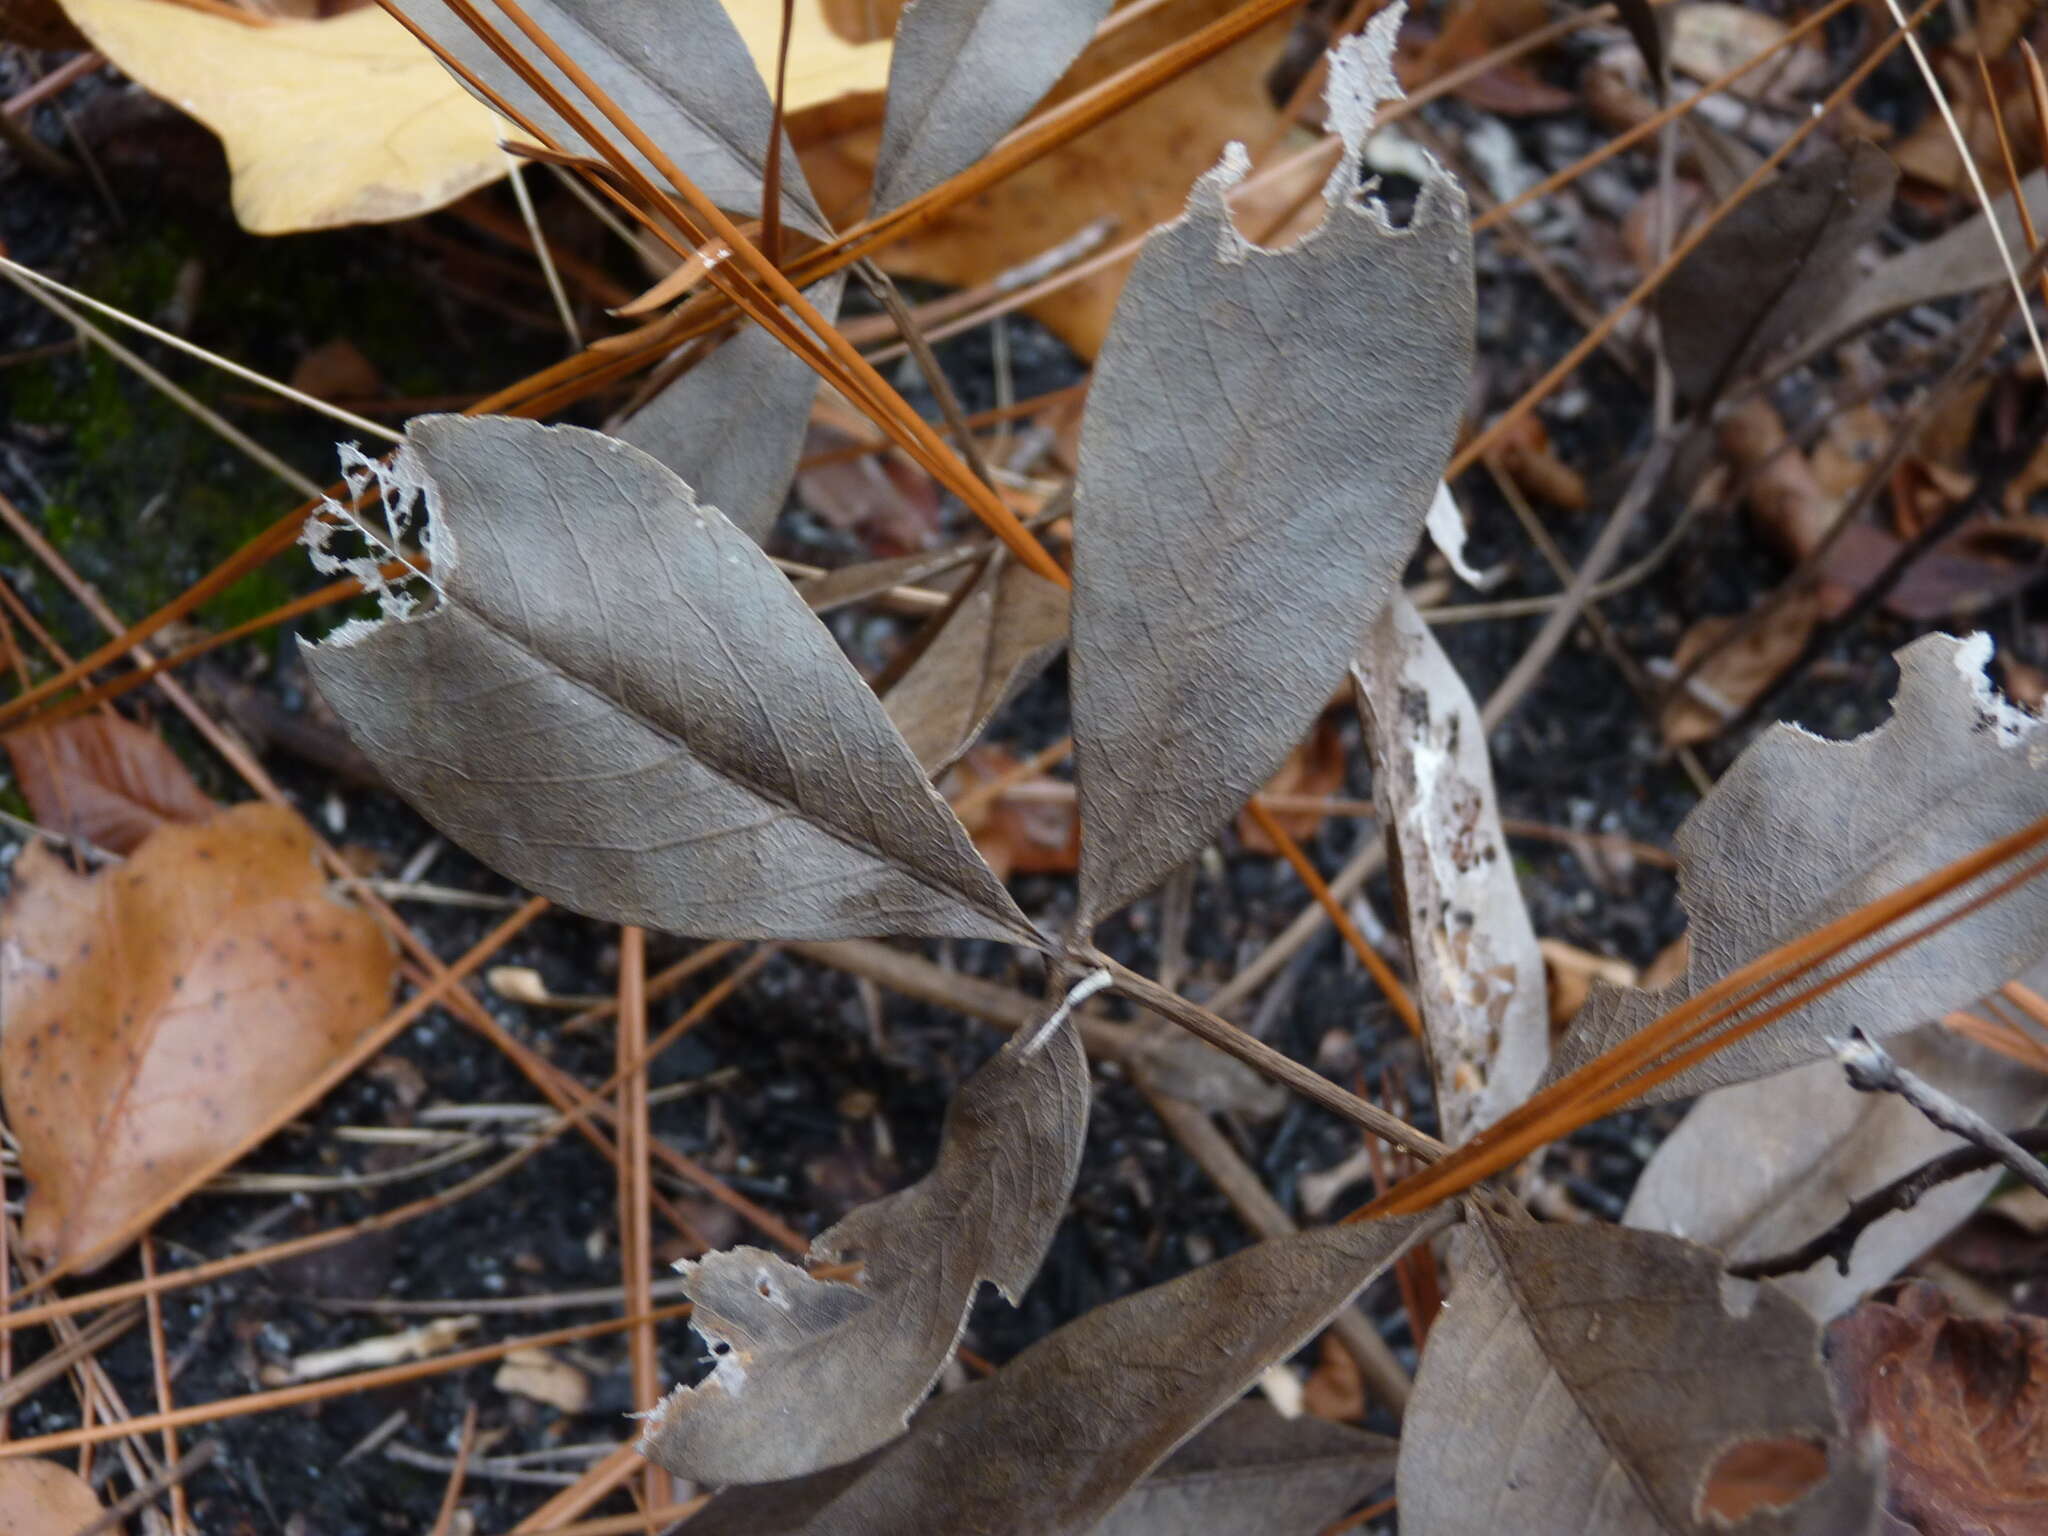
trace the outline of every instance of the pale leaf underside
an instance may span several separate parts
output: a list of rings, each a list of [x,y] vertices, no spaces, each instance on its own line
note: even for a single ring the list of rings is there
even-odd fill
[[[962,1088],[949,1107],[937,1164],[928,1176],[907,1189],[859,1208],[814,1241],[810,1256],[821,1263],[856,1257],[863,1264],[858,1283],[821,1280],[761,1249],[739,1248],[680,1265],[694,1308],[693,1325],[717,1350],[712,1374],[696,1387],[677,1388],[650,1420],[641,1448],[664,1466],[695,1481],[743,1484],[790,1478],[857,1458],[899,1434],[956,1347],[979,1283],[991,1281],[1015,1304],[1037,1271],[1065,1209],[1079,1166],[1089,1104],[1088,1066],[1069,1019],[1039,1041],[1036,1028],[1021,1032]]]
[[[1342,678],[1419,537],[1463,404],[1474,320],[1470,249],[1463,193],[1442,173],[1425,180],[1410,225],[1396,231],[1377,201],[1359,199],[1351,185],[1373,99],[1397,95],[1388,61],[1397,14],[1389,10],[1332,58],[1340,121],[1353,148],[1330,183],[1330,204],[1321,227],[1282,252],[1250,246],[1231,225],[1223,194],[1245,169],[1241,150],[1197,184],[1186,217],[1153,233],[1133,270],[1097,366],[1083,430],[1076,504],[1072,666],[1077,769],[1084,837],[1079,907],[1084,928],[1141,894],[1195,854],[1283,761]]]
[[[1681,901],[1691,918],[1689,967],[1680,982],[1655,993],[1597,982],[1553,1060],[1548,1077],[1558,1078],[1625,1039],[1699,989],[1758,956],[2020,829],[2048,809],[2048,726],[1999,702],[1982,674],[1990,643],[1931,634],[1898,653],[1901,677],[1891,720],[1851,742],[1828,742],[1791,726],[1776,725],[1749,747],[1682,824],[1677,835]],[[1859,1025],[1875,1037],[1894,1035],[1966,1005],[2028,969],[2048,950],[2048,881],[2033,880],[1836,988],[1797,1012],[1718,1052],[1645,1095],[1655,1103],[1779,1072],[1829,1054],[1828,1041]]]
[[[1544,964],[1502,832],[1483,727],[1470,693],[1413,605],[1398,593],[1383,612],[1353,669],[1373,755],[1373,786],[1382,829],[1400,874],[1396,887],[1405,903],[1419,1008],[1428,1041],[1440,1116],[1454,1145],[1519,1105],[1540,1079],[1548,1053],[1549,1023]]]
[[[312,676],[379,771],[445,833],[490,865],[574,911],[707,937],[976,936],[1039,942],[828,633],[754,544],[653,459],[599,433],[503,418],[416,417],[384,483],[386,496],[425,496],[439,601],[426,616],[348,629],[307,652]]]
[[[1403,1536],[1464,1536],[1477,1531],[1513,1531],[1522,1536],[1633,1536],[1730,1530],[1701,1506],[1725,1456],[1738,1448],[1783,1449],[1808,1471],[1736,1528],[1748,1536],[1863,1532],[1868,1528],[1881,1483],[1838,1424],[1820,1357],[1818,1323],[1773,1286],[1723,1280],[1716,1254],[1676,1238],[1606,1226],[1503,1226],[1481,1216],[1459,1253],[1457,1286],[1429,1338],[1404,1422],[1397,1486]]]

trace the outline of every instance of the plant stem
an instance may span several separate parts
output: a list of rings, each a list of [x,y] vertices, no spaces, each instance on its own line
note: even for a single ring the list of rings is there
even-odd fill
[[[1288,1057],[1228,1021],[1160,986],[1093,948],[1082,948],[1069,956],[1074,965],[1108,970],[1115,991],[1188,1031],[1268,1077],[1375,1136],[1403,1148],[1425,1162],[1435,1162],[1448,1150],[1443,1144],[1395,1116],[1336,1085],[1312,1069]]]

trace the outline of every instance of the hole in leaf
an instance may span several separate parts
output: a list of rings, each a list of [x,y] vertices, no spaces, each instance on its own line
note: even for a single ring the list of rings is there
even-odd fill
[[[1828,1474],[1828,1455],[1824,1446],[1806,1437],[1787,1437],[1740,1441],[1723,1450],[1707,1472],[1697,1503],[1695,1516],[1724,1525],[1735,1525],[1762,1511],[1785,1508],[1797,1502]]]

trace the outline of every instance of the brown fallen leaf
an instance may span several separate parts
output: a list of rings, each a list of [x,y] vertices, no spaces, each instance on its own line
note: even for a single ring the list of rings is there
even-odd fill
[[[78,1530],[99,1520],[104,1511],[90,1486],[77,1473],[53,1461],[35,1458],[0,1461],[0,1536],[71,1536]]]
[[[221,808],[202,791],[170,748],[152,731],[112,714],[94,714],[10,733],[3,739],[22,793],[38,823],[65,836],[76,836],[115,854],[128,855],[157,827],[174,822],[202,822]]]
[[[1556,455],[1542,422],[1533,414],[1522,417],[1497,451],[1500,465],[1528,495],[1565,511],[1581,511],[1589,498],[1583,476]]]
[[[1673,9],[1668,51],[1673,69],[1703,81],[1715,78],[1782,44],[1789,25],[1771,14],[1725,0],[1700,0]],[[1752,71],[1733,87],[1739,94],[1782,105],[1797,103],[1826,70],[1826,56],[1817,39],[1810,36],[1780,57],[1784,61]]]
[[[154,1217],[241,1154],[279,1106],[291,1100],[381,1017],[390,995],[394,963],[387,939],[370,917],[330,896],[305,825],[285,809],[251,803],[197,825],[160,827],[124,865],[89,876],[75,874],[39,844],[22,854],[0,924],[6,939],[0,954],[0,1082],[30,1188],[22,1239],[39,1261],[89,1269],[113,1255]]]
[[[822,1280],[760,1248],[738,1247],[679,1265],[695,1329],[712,1344],[713,1370],[699,1385],[677,1387],[649,1418],[640,1449],[676,1474],[704,1483],[757,1483],[795,1478],[859,1458],[899,1435],[960,1342],[970,1305],[985,1280],[1016,1305],[1037,1272],[1064,1213],[1080,1163],[1090,1099],[1088,1066],[1068,1008],[1016,1035],[964,1085],[948,1107],[939,1156],[932,1172],[913,1186],[858,1208],[815,1240],[808,1257],[819,1264],[859,1259],[859,1281]]]
[[[1576,1015],[1586,1000],[1594,980],[1598,979],[1616,987],[1631,987],[1639,984],[1636,968],[1624,961],[1592,953],[1560,940],[1540,939],[1539,948],[1545,962],[1550,1020],[1553,1036]]]
[[[1292,23],[1284,17],[961,206],[949,210],[879,254],[880,263],[893,274],[968,287],[979,285],[1070,240],[1104,216],[1115,221],[1115,238],[1126,239],[1183,212],[1189,187],[1231,141],[1262,142],[1277,118],[1264,89],[1263,78]],[[1184,0],[1089,50],[1047,101],[1062,101],[1234,8],[1235,0]],[[878,121],[800,147],[803,168],[824,206],[837,212],[863,204],[876,162],[881,129]],[[1120,264],[1048,295],[1027,309],[1083,356],[1094,356],[1106,331],[1129,265]],[[1309,223],[1321,212],[1312,196]]]
[[[544,1350],[523,1348],[508,1355],[494,1374],[492,1384],[496,1391],[520,1396],[549,1405],[566,1414],[579,1414],[587,1408],[592,1393],[589,1376],[575,1366]]]
[[[2027,589],[2045,574],[2037,562],[2005,559],[1984,549],[1984,538],[2005,526],[1994,519],[1974,519],[1916,556],[1885,597],[1883,607],[1888,613],[1921,622],[1953,621],[1981,611]],[[1867,523],[1851,525],[1829,550],[1824,565],[1823,611],[1834,612],[1885,571],[1904,547],[1904,541],[1891,531]]]
[[[1317,1364],[1303,1386],[1303,1408],[1310,1414],[1323,1419],[1340,1422],[1355,1421],[1363,1416],[1366,1405],[1362,1375],[1356,1360],[1333,1332],[1324,1335],[1320,1343]]]
[[[982,857],[1002,880],[1018,874],[1073,874],[1078,868],[1082,837],[1074,800],[1070,796],[1040,801],[1004,794],[969,814],[965,823]],[[947,794],[958,801],[974,795],[976,789],[1006,777],[1021,761],[1006,746],[991,744],[973,748],[951,769],[946,781]]]
[[[33,50],[74,50],[89,47],[89,43],[70,20],[57,0],[0,0],[0,39]]]
[[[1833,415],[1808,456],[1816,479],[1824,491],[1835,498],[1846,498],[1860,486],[1871,468],[1889,448],[1894,434],[1891,419],[1874,404],[1865,404]]]
[[[1985,106],[1983,83],[1971,54],[1955,50],[1936,50],[1934,69],[1955,109],[1955,118],[1983,184],[1994,190],[2007,184],[1998,123]],[[1891,148],[1893,158],[1904,176],[1974,204],[1974,185],[1945,118],[1929,103],[1920,121]],[[2022,64],[2015,58],[2001,59],[1993,55],[1986,59],[2004,118],[2005,137],[2017,153],[2022,173],[2034,168],[2039,131]]]
[[[1442,30],[1410,60],[1402,61],[1398,71],[1403,88],[1412,90],[1521,38],[1549,21],[1549,8],[1539,0],[1469,0],[1450,9]],[[1565,110],[1576,104],[1577,96],[1543,80],[1523,64],[1504,64],[1482,72],[1458,87],[1454,94],[1482,110],[1504,116],[1534,115]]]
[[[1895,312],[2005,282],[2007,277],[1985,215],[1979,211],[1933,239],[1913,243],[1830,295],[1795,355],[1803,359],[1829,349],[1853,333]],[[2009,250],[2025,249],[2025,235],[2012,192],[1995,191],[2004,181],[2002,170],[1988,185],[1994,190],[1993,208]],[[2048,171],[2036,170],[2023,177],[2021,191],[2036,226],[2048,221]]]
[[[233,175],[233,204],[238,222],[254,233],[272,234],[408,218],[447,204],[505,173],[499,121],[452,79],[426,47],[375,5],[324,20],[245,21],[161,0],[63,0],[70,17],[102,53],[133,80],[201,121],[222,140]]]
[[[1760,532],[1790,558],[1803,558],[1825,539],[1840,509],[1841,500],[1822,485],[1808,456],[1790,441],[1782,418],[1771,401],[1753,394],[1730,407],[1717,423],[1716,442],[1735,470],[1746,475],[1746,499],[1753,522]]]
[[[1820,598],[1808,589],[1792,593],[1769,610],[1768,615],[1737,642],[1720,648],[1660,710],[1659,723],[1664,744],[1671,749],[1709,741],[1775,682],[1787,666],[1800,655],[1820,618]],[[1679,671],[1741,621],[1737,618],[1717,616],[1696,620],[1682,636],[1671,666]]]
[[[887,558],[922,551],[934,542],[940,515],[939,495],[932,480],[893,448],[842,458],[832,458],[796,472],[795,485],[799,502],[831,526],[857,535],[872,553]],[[827,423],[812,423],[802,442],[805,457],[823,457],[862,440]]]
[[[1880,1431],[1889,1447],[1886,1509],[1906,1530],[1921,1536],[2039,1536],[2048,1530],[2048,1320],[2027,1316],[1983,1320],[1959,1315],[1938,1287],[1911,1281],[1891,1301],[1870,1300],[1828,1328],[1828,1364],[1853,1429]]]
[[[1806,331],[1864,243],[1872,237],[1888,214],[1898,174],[1885,154],[1865,142],[1831,147],[1772,177],[1721,222],[1678,264],[1652,303],[1674,377],[1684,401],[1696,407],[1711,400],[1746,371]],[[1743,12],[1738,7],[1702,4],[1683,7],[1683,15],[1715,10]]]
[[[1261,791],[1262,795],[1329,796],[1340,793],[1345,784],[1346,750],[1332,714],[1321,716],[1303,741],[1297,745]],[[1240,844],[1248,852],[1273,856],[1280,852],[1248,812],[1240,812],[1235,828]],[[1313,811],[1277,811],[1274,818],[1290,836],[1298,840],[1313,837],[1323,819]]]
[[[295,365],[289,379],[291,387],[321,399],[360,399],[381,394],[385,388],[381,373],[353,341],[344,336],[335,338],[306,352]]]

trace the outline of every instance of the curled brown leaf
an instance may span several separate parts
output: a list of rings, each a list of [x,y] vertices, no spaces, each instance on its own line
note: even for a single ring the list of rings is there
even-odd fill
[[[2048,1371],[2048,1321],[2032,1316],[1981,1319],[1960,1315],[1940,1289],[1914,1281],[1889,1301],[1872,1300],[1836,1322],[1828,1331],[1830,1370],[1844,1399],[1851,1425],[1881,1432],[1889,1448],[1888,1512],[1917,1536],[1973,1536],[1994,1530],[2004,1536],[2038,1536],[2048,1530]]]
[[[167,744],[151,730],[113,714],[89,714],[47,726],[32,727],[10,733],[3,739],[17,780],[33,814],[42,826],[66,836],[77,837],[115,854],[130,854],[155,828],[170,822],[199,822],[213,816],[221,807],[202,791]]]

